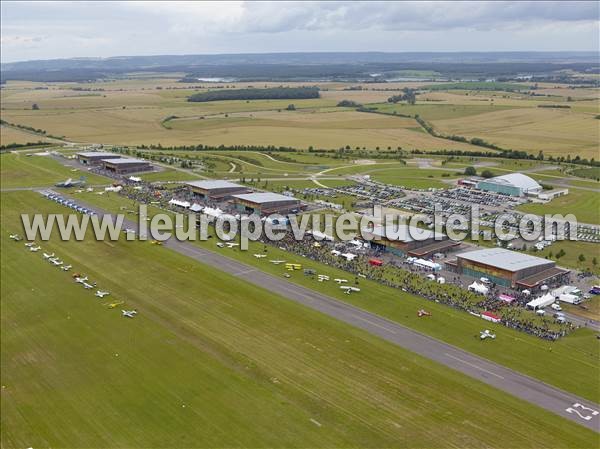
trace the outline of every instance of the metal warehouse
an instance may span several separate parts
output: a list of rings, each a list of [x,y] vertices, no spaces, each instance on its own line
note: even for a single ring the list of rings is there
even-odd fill
[[[122,157],[118,154],[107,152],[81,152],[75,154],[79,162],[85,165],[101,165],[103,160],[110,159],[118,159]]]
[[[249,189],[247,187],[225,180],[203,180],[201,181],[195,181],[187,182],[186,184],[194,194],[204,199],[220,200],[229,198],[233,195],[249,193]]]
[[[114,172],[118,174],[123,174],[134,173],[138,172],[149,171],[153,169],[152,165],[149,162],[142,159],[128,158],[123,158],[119,159],[103,159],[102,161],[103,167],[105,170]]]
[[[456,242],[448,239],[446,235],[429,230],[405,225],[391,226],[385,227],[379,225],[374,227],[373,230],[363,229],[363,236],[371,241],[371,246],[401,256],[425,257],[435,253],[447,251],[456,246],[460,245],[460,242]]]
[[[283,214],[291,212],[297,212],[301,207],[301,202],[297,199],[289,196],[268,192],[263,193],[254,193],[237,195],[233,195],[233,199],[235,206],[240,212],[249,213],[254,213],[262,215],[278,213]]]
[[[513,173],[479,181],[477,184],[477,189],[492,192],[504,194],[511,196],[521,197],[530,194],[537,194],[543,190],[542,186],[530,177],[520,173]]]
[[[567,276],[570,271],[555,266],[555,262],[538,257],[501,248],[489,248],[458,254],[456,260],[446,261],[446,266],[450,271],[476,278],[485,277],[494,283],[507,287],[526,289],[534,289],[546,283],[561,280]]]

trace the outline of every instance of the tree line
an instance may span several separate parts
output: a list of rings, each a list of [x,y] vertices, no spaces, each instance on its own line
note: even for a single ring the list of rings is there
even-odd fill
[[[215,90],[193,94],[188,99],[189,102],[204,102],[228,100],[250,100],[273,99],[306,99],[319,98],[319,91],[318,87],[275,87],[273,88],[263,88],[265,89],[252,88],[229,90]]]

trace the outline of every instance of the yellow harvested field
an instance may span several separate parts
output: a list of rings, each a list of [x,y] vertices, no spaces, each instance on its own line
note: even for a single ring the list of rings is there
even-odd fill
[[[600,135],[599,121],[591,114],[582,113],[561,109],[529,108],[518,108],[487,113],[463,118],[440,120],[434,122],[436,129],[444,133],[462,135],[470,138],[477,137],[506,148],[536,152],[542,149],[545,154],[560,156],[567,152],[571,154],[589,158],[598,158]]]
[[[41,141],[46,143],[47,139],[45,138],[28,132],[5,126],[0,126],[0,145],[6,145],[15,143],[20,144],[32,143]]]

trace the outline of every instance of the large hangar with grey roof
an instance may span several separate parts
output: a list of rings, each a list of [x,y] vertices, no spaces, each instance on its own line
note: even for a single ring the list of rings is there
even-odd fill
[[[283,214],[292,212],[296,212],[301,209],[301,201],[291,196],[268,192],[258,192],[249,194],[233,195],[233,199],[236,209],[243,213],[255,213],[260,215],[275,214]]]
[[[118,159],[122,157],[118,154],[107,152],[93,152],[79,152],[75,154],[79,162],[84,165],[102,165],[102,160],[114,159]]]
[[[525,289],[535,289],[546,283],[560,280],[568,275],[569,271],[559,267],[553,261],[523,253],[500,248],[487,248],[458,254],[456,259],[447,261],[445,266],[451,271],[475,278],[486,277],[492,282],[502,286]]]
[[[186,183],[186,184],[193,194],[205,200],[222,200],[231,198],[232,195],[249,193],[249,189],[247,187],[225,180],[202,180],[200,181],[191,181]]]

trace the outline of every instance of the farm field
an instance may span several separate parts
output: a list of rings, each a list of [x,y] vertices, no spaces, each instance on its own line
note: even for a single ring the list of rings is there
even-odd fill
[[[53,212],[59,207],[30,192],[2,193],[2,269],[3,273],[2,294],[2,446],[145,447],[171,445],[190,446],[200,442],[212,446],[295,445],[298,441],[326,448],[353,444],[389,446],[404,442],[419,446],[490,445],[497,447],[591,447],[598,437],[592,432],[331,319],[162,248],[142,242],[61,242],[54,238],[42,246],[55,252],[112,292],[111,300],[119,299],[141,311],[135,320],[121,319],[118,310],[110,310],[63,273],[5,236],[18,226],[18,212]],[[468,425],[475,415],[478,425]]]
[[[52,185],[70,178],[77,179],[83,175],[86,179],[88,184],[110,184],[110,179],[90,173],[84,170],[79,170],[64,166],[59,162],[48,156],[27,156],[26,153],[5,153],[0,156],[0,180],[2,189],[10,188],[29,187],[42,187]]]
[[[382,285],[371,281],[360,280],[360,286],[366,294],[346,296],[335,284],[325,284],[300,274],[291,277],[290,281],[327,294],[331,296],[410,327],[444,341],[584,397],[597,401],[600,396],[597,386],[577,380],[583,378],[594,378],[598,376],[598,367],[594,361],[600,348],[593,332],[586,329],[580,329],[569,336],[552,343],[491,323],[485,323],[500,336],[493,346],[481,345],[478,339],[471,337],[480,331],[481,320],[464,313]],[[263,243],[250,242],[248,251],[229,250],[217,248],[213,239],[196,243],[209,250],[222,252],[228,256],[264,271],[279,276],[286,272],[283,266],[277,266],[255,258],[252,254],[264,251]],[[345,272],[273,247],[268,247],[268,258],[287,260],[292,263],[307,264],[332,278],[349,276]],[[80,199],[118,213],[121,207],[134,207],[132,201],[116,195],[110,197],[83,193]],[[435,318],[431,320],[421,321],[414,312],[425,305]],[[567,372],[580,374],[570,377]],[[568,365],[563,362],[569,360]]]
[[[41,136],[11,127],[7,126],[0,126],[0,145],[5,145],[13,143],[20,144],[34,143],[41,142],[46,142],[49,140],[42,136]]]

